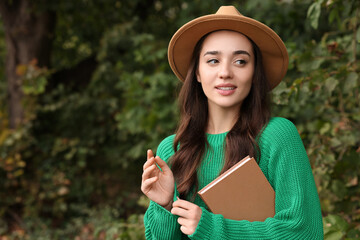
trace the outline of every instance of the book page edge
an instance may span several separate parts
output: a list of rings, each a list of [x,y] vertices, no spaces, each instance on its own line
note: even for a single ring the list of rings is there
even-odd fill
[[[199,194],[203,194],[209,189],[222,180],[243,165],[252,159],[253,158],[249,157],[246,159],[242,161],[244,162],[242,162],[238,165],[232,169],[229,169],[231,170],[225,173],[227,174],[225,174],[214,182],[210,184],[204,188],[199,192]]]

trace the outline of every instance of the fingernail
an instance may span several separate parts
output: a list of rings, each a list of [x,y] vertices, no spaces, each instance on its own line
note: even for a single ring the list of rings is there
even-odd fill
[[[177,196],[176,195],[177,200],[179,200],[181,199]]]

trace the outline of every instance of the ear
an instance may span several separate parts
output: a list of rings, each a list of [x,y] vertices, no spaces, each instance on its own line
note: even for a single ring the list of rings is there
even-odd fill
[[[196,78],[199,83],[201,83],[201,80],[200,75],[198,69],[196,71]]]

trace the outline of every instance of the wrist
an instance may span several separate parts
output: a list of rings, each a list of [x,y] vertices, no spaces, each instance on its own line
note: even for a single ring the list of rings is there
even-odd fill
[[[171,211],[172,206],[173,202],[173,200],[169,200],[171,201],[167,204],[161,207],[164,207],[166,210]]]

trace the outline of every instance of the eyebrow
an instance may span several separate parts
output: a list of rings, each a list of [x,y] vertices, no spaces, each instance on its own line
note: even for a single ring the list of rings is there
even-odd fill
[[[234,51],[233,54],[234,55],[240,55],[242,54],[250,56],[252,55],[248,54],[250,53],[244,50],[236,50],[238,51]],[[209,55],[217,55],[221,53],[220,51],[208,51],[202,56]]]

